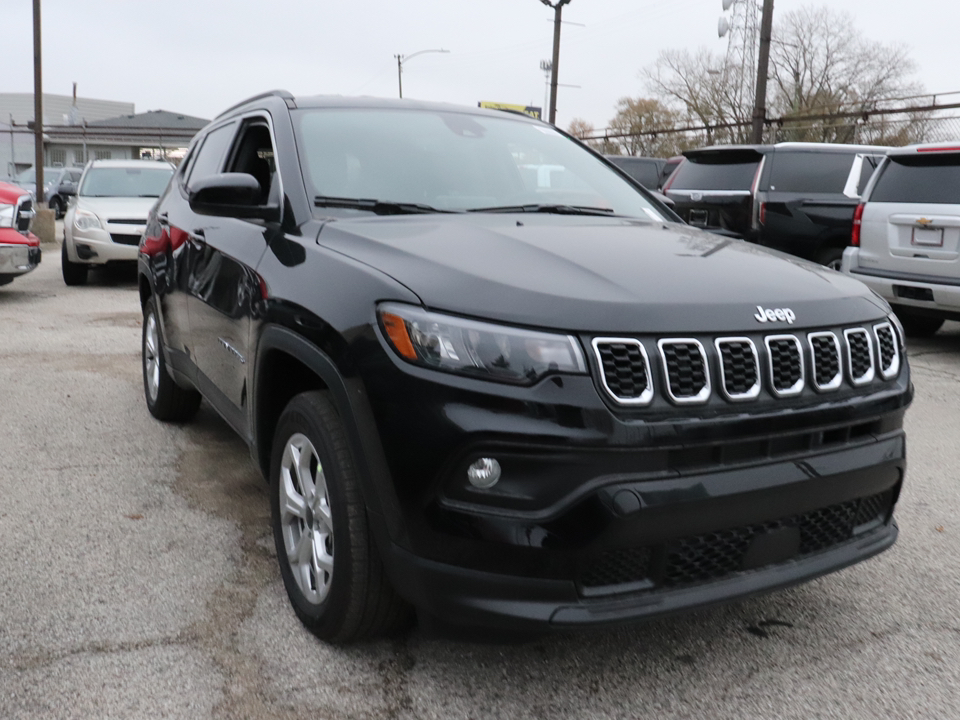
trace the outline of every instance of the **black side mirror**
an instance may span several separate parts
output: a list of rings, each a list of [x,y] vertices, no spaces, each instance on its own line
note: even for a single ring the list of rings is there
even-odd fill
[[[223,173],[199,179],[191,184],[188,189],[189,205],[194,212],[205,215],[274,221],[280,220],[280,207],[276,205],[263,205],[259,204],[263,194],[259,182],[251,175],[244,173]]]

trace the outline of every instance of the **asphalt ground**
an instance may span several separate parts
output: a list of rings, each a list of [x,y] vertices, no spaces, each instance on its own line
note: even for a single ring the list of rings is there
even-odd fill
[[[0,718],[473,718],[960,718],[960,324],[950,322],[932,339],[910,344],[916,399],[908,414],[909,472],[897,513],[902,533],[895,548],[865,563],[790,590],[713,609],[613,630],[556,636],[523,645],[470,644],[434,638],[415,628],[401,638],[338,648],[325,645],[303,630],[289,607],[274,558],[266,489],[241,442],[206,405],[189,426],[164,425],[151,419],[142,400],[139,309],[133,273],[93,273],[88,287],[67,288],[60,278],[58,247],[45,245],[42,267],[0,291]]]

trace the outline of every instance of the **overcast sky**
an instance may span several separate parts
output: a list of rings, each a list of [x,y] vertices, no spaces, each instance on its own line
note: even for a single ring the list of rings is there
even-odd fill
[[[164,109],[209,118],[245,97],[275,87],[301,94],[397,96],[396,53],[408,55],[424,49],[447,48],[450,54],[423,54],[403,67],[404,96],[474,105],[480,100],[543,105],[545,77],[538,64],[551,56],[553,12],[538,0],[338,0],[43,0],[43,91],[68,95],[75,80],[83,97],[135,103],[137,112]],[[612,117],[617,98],[644,93],[639,71],[654,62],[660,49],[706,47],[722,53],[727,45],[716,36],[722,0],[574,0],[564,8],[564,19],[576,24],[564,25],[559,82],[581,87],[561,89],[558,95],[558,125],[567,126],[573,117],[582,117],[600,128]],[[956,0],[830,0],[829,6],[852,14],[865,37],[880,42],[906,44],[919,69],[914,78],[932,92],[960,91],[960,44],[956,36]],[[0,92],[33,92],[31,0],[3,0],[0,49]],[[799,0],[776,0],[775,16],[812,3]]]

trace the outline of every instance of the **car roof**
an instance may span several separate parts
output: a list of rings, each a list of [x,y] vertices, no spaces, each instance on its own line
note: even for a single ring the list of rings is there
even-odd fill
[[[694,149],[683,153],[687,157],[701,153],[734,152],[754,151],[759,154],[764,154],[777,150],[801,150],[823,152],[876,151],[884,152],[890,149],[886,146],[851,144],[806,142],[782,142],[774,144],[750,144],[728,145],[717,145]]]
[[[909,145],[904,147],[892,148],[887,153],[893,156],[904,156],[931,153],[960,153],[960,140],[931,143]]]
[[[134,167],[165,167],[173,168],[174,166],[170,163],[165,161],[147,160],[132,160],[110,159],[97,159],[90,162],[89,167]]]

